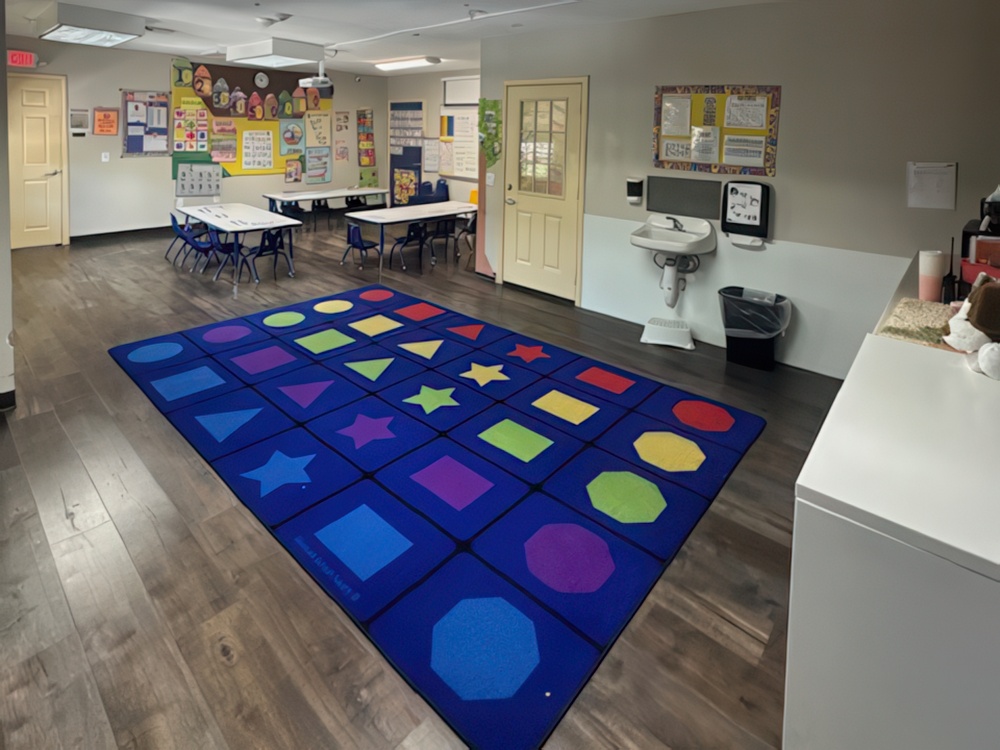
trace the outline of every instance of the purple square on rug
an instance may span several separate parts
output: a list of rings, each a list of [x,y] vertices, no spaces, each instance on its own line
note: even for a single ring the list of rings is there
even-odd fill
[[[446,455],[411,476],[413,480],[436,495],[457,510],[462,510],[493,487],[493,483],[449,456]]]

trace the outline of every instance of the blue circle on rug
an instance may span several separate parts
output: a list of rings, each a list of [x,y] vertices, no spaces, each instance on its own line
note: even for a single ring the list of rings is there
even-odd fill
[[[181,344],[174,342],[165,342],[161,343],[151,344],[140,347],[130,352],[127,356],[130,361],[137,363],[148,363],[161,362],[173,358],[182,352],[184,348]]]

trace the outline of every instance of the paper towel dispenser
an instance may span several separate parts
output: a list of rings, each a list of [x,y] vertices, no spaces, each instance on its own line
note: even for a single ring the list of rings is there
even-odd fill
[[[723,189],[721,219],[721,228],[726,234],[765,239],[769,237],[770,203],[770,186],[763,183],[743,181],[726,182]]]

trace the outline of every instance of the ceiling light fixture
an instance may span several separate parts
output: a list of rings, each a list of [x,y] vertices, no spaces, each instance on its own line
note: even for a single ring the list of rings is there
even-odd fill
[[[382,71],[393,71],[414,68],[439,64],[442,59],[435,57],[422,57],[407,59],[380,62],[373,65]]]
[[[53,3],[36,18],[36,29],[40,29],[39,38],[45,40],[102,47],[112,47],[142,36],[144,32],[145,19],[127,14],[60,3]]]
[[[279,68],[318,62],[324,60],[324,50],[322,45],[312,44],[289,40],[274,38],[263,41],[231,46],[226,49],[226,61],[262,67]]]

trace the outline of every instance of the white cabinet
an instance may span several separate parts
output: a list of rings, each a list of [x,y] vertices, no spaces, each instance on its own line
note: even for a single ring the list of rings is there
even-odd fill
[[[793,541],[784,730],[786,749],[1000,748],[1000,474],[996,470],[1000,441],[1000,382],[972,373],[958,354],[868,335],[817,438],[797,482]]]

